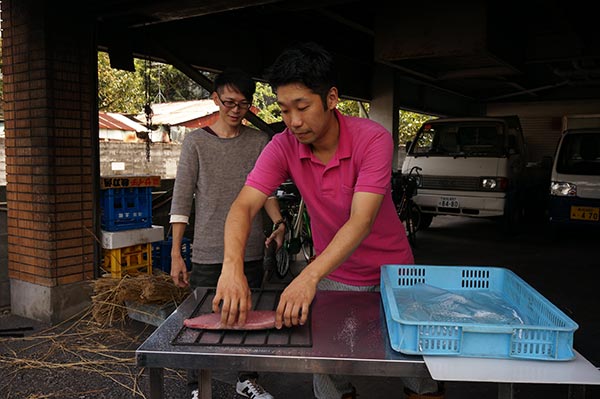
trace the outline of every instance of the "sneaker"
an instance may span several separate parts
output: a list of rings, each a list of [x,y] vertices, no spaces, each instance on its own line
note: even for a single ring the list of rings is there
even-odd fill
[[[236,386],[236,392],[240,395],[244,396],[251,399],[275,399],[271,394],[267,392],[259,385],[255,379],[246,379],[243,381],[237,381]]]
[[[191,391],[191,399],[199,399],[199,396],[198,389],[195,389]]]
[[[429,393],[425,393],[419,394],[415,392],[410,389],[405,387],[404,391],[405,397],[407,399],[443,399],[445,398],[445,394],[443,390],[444,389],[436,391],[438,392]]]
[[[346,393],[342,395],[341,399],[356,399],[358,395],[357,395],[355,387],[352,387],[352,388],[351,392]]]

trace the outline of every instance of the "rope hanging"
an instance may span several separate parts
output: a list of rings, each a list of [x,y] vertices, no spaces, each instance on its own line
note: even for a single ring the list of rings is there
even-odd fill
[[[145,100],[144,111],[146,118],[146,123],[145,125],[147,130],[144,132],[138,132],[137,137],[144,140],[146,144],[146,159],[148,163],[150,160],[150,148],[152,143],[151,136],[153,111],[151,106],[150,95],[150,62],[147,58],[144,64],[145,94]]]

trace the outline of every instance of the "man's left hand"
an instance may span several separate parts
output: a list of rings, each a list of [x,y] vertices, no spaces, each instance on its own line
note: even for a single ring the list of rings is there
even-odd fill
[[[316,287],[317,283],[313,277],[306,273],[306,269],[298,276],[285,288],[280,297],[279,303],[276,312],[276,318],[275,325],[278,330],[284,325],[288,327],[305,324],[308,318],[309,309],[316,292]]]

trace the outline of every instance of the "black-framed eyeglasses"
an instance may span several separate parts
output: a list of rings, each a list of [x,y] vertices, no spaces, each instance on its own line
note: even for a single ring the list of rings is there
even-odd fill
[[[252,104],[251,103],[251,102],[244,101],[240,102],[239,103],[231,100],[225,100],[221,99],[221,98],[217,92],[217,96],[221,102],[225,107],[233,109],[237,106],[241,109],[245,109],[246,110],[250,108]]]

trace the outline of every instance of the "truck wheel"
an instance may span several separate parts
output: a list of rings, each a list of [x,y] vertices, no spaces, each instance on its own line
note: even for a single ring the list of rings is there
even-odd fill
[[[413,232],[414,232],[418,231],[418,227],[420,223],[421,214],[417,206],[413,203],[409,203],[408,207],[409,206],[411,206],[410,217],[410,222],[406,219],[406,223],[410,223],[412,228]]]
[[[427,229],[431,225],[434,215],[427,213],[423,213],[416,204],[412,204],[412,208],[411,212],[412,220],[415,232]]]
[[[509,235],[515,235],[519,233],[520,229],[523,219],[523,209],[517,201],[510,201],[505,208],[505,213],[503,219],[503,228],[505,233]]]
[[[431,224],[433,219],[434,215],[429,213],[424,213],[420,212],[421,217],[420,218],[420,222],[418,226],[417,227],[418,230],[425,230],[430,227]]]

